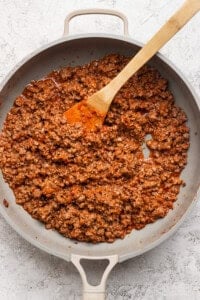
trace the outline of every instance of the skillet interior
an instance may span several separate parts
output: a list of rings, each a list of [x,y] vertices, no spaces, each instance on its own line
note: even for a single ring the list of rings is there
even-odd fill
[[[160,71],[163,76],[169,80],[170,87],[175,97],[177,104],[184,109],[189,119],[188,123],[190,128],[190,140],[191,144],[188,156],[188,164],[182,174],[182,177],[186,183],[186,187],[182,189],[172,211],[164,218],[152,224],[148,225],[143,229],[139,231],[135,230],[123,240],[118,240],[111,244],[102,243],[95,245],[77,242],[65,238],[56,232],[51,230],[47,231],[41,223],[35,220],[19,206],[15,204],[14,195],[0,174],[0,211],[13,228],[26,239],[36,246],[52,254],[56,255],[70,261],[70,253],[92,256],[104,256],[118,254],[120,261],[133,257],[146,251],[157,245],[169,236],[176,228],[185,215],[190,210],[197,192],[200,181],[200,160],[198,159],[200,151],[200,113],[193,94],[177,73],[165,62],[160,57],[156,56],[151,60],[150,64],[154,66]],[[0,123],[1,129],[4,120],[17,95],[21,93],[24,86],[32,80],[41,78],[52,70],[68,65],[84,64],[90,61],[101,57],[109,53],[118,53],[132,56],[139,48],[136,42],[130,39],[105,35],[86,35],[62,39],[44,48],[30,57],[9,78],[4,84],[0,97],[2,103],[0,113]],[[3,204],[4,198],[9,200],[9,208],[5,208]]]

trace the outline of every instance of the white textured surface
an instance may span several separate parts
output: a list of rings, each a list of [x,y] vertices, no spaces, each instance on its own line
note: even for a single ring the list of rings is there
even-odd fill
[[[53,0],[0,0],[0,79],[1,81],[13,66],[29,53],[42,45],[59,37],[63,31],[63,21],[67,13],[75,9],[88,7],[115,8],[127,15],[130,25],[130,35],[141,42],[146,42],[150,36],[154,33],[184,0],[153,0]],[[130,260],[115,267],[110,275],[107,286],[107,300],[152,299],[189,300],[200,299],[200,203],[173,237],[155,249],[137,258]],[[78,273],[72,265],[39,250],[32,246],[15,233],[0,216],[0,299],[46,299],[77,300],[81,299],[81,281]],[[200,13],[161,51],[177,65],[188,78],[196,92],[200,95]],[[91,17],[73,20],[70,27],[72,33],[89,32],[91,28],[95,31],[121,33],[122,28],[117,20],[106,17]],[[96,269],[89,270],[95,275]]]

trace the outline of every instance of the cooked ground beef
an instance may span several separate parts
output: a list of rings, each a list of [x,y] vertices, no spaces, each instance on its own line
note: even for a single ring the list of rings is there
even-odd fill
[[[0,165],[5,179],[14,192],[17,204],[22,205],[25,210],[35,218],[43,222],[48,229],[55,229],[65,236],[76,240],[96,243],[101,242],[112,242],[118,238],[123,238],[134,229],[141,229],[147,224],[165,216],[173,206],[183,182],[180,178],[180,174],[186,163],[189,144],[189,130],[186,124],[187,117],[180,107],[175,106],[173,95],[168,89],[166,80],[162,78],[158,71],[146,65],[124,85],[113,101],[103,126],[92,132],[87,132],[78,124],[73,126],[68,124],[63,114],[68,109],[74,104],[88,97],[108,83],[128,62],[129,58],[118,55],[110,55],[83,66],[73,67],[67,67],[51,73],[44,79],[32,82],[26,86],[23,92],[16,100],[6,119],[0,138]],[[143,150],[144,142],[150,150],[149,158],[144,157]],[[151,135],[150,140],[146,139],[147,134]]]

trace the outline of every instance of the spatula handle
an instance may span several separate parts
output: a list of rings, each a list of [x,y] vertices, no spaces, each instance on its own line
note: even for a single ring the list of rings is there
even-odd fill
[[[128,79],[143,66],[146,62],[150,60],[151,57],[164,45],[185,25],[200,9],[200,0],[186,0],[181,8],[169,19],[153,37],[134,57],[120,73],[105,87],[102,91],[106,97],[105,96],[105,100],[110,104],[112,100],[115,95]]]

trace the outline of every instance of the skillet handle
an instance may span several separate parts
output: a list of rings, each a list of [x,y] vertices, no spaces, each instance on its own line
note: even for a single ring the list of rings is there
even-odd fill
[[[123,22],[124,26],[124,35],[127,36],[129,35],[128,30],[128,21],[126,16],[122,13],[115,10],[103,9],[83,9],[79,10],[76,10],[67,15],[66,19],[65,17],[64,28],[64,32],[63,36],[65,36],[69,35],[69,24],[72,18],[83,15],[95,14],[110,15],[119,17]]]
[[[98,257],[82,256],[74,254],[71,254],[71,262],[75,265],[79,272],[81,276],[83,284],[83,300],[105,300],[105,295],[106,281],[109,274],[113,267],[117,264],[118,260],[118,255],[114,255],[102,257]],[[108,260],[109,262],[102,276],[101,281],[99,285],[94,286],[88,283],[86,274],[80,262],[82,259],[87,260]]]

